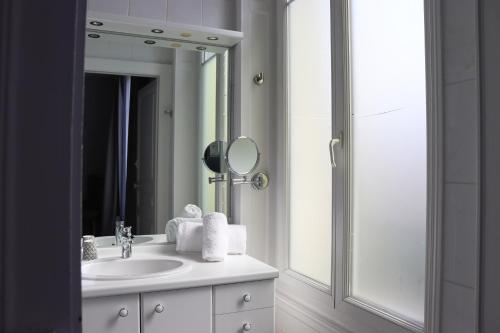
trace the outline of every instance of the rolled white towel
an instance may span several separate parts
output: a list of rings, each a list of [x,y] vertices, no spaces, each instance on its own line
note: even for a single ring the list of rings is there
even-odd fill
[[[202,216],[202,210],[197,206],[193,204],[187,204],[183,209],[181,213],[180,212],[180,217],[189,218],[201,218]]]
[[[177,234],[177,241],[176,250],[179,252],[200,252],[202,248],[203,230],[203,224],[196,222],[183,222],[179,224]]]
[[[203,230],[202,253],[203,259],[209,261],[223,261],[227,255],[228,249],[227,217],[221,213],[214,212],[206,215],[203,218]]]
[[[247,234],[246,225],[228,225],[228,254],[245,254],[246,252]]]
[[[179,252],[202,252],[202,242],[203,224],[195,222],[183,222],[178,226],[177,237],[177,245],[176,250]],[[242,225],[227,225],[228,239],[228,255],[240,255],[246,253],[246,241],[247,237],[246,230],[246,226]]]
[[[177,233],[178,233],[178,225],[184,222],[191,222],[202,223],[202,218],[188,218],[178,217],[168,221],[166,225],[165,230],[167,242],[176,242]]]

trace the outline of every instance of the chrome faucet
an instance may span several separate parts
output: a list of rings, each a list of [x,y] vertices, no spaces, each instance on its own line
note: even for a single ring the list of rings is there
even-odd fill
[[[116,222],[115,220],[115,245],[117,246],[121,245],[122,242],[121,242],[123,231],[124,233],[124,221],[117,220]]]
[[[123,259],[130,258],[132,254],[132,243],[133,241],[132,236],[131,227],[124,227],[123,230],[121,237],[122,257]]]

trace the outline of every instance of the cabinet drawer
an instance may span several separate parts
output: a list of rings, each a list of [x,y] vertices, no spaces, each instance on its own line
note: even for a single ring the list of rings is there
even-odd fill
[[[215,314],[222,314],[270,307],[274,307],[274,279],[267,280],[223,285],[214,287],[214,294]]]
[[[139,332],[140,325],[139,318],[139,295],[123,295],[106,297],[86,298],[82,300],[82,327],[84,333],[94,333],[98,332],[115,333],[135,333]]]
[[[211,333],[212,323],[212,287],[202,287],[177,290],[158,292],[145,293],[141,294],[142,328],[142,333],[176,332],[197,333]]]
[[[247,311],[215,316],[215,333],[239,333],[245,332],[253,333],[251,332],[262,333],[274,333],[274,308],[266,308],[255,310]]]

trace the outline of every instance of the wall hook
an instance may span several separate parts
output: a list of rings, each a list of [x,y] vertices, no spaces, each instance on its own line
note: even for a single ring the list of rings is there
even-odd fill
[[[253,79],[254,83],[257,85],[262,85],[264,82],[264,74],[265,73],[261,72],[257,74],[256,74]]]

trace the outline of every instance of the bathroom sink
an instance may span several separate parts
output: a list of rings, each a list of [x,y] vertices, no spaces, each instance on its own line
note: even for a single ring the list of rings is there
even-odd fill
[[[115,246],[116,240],[114,236],[103,236],[99,237],[96,237],[95,242],[97,247],[106,247]],[[149,242],[153,240],[153,237],[149,236],[134,236],[133,240],[133,244],[138,244],[145,243]]]
[[[91,280],[127,280],[160,277],[179,272],[187,268],[186,264],[179,260],[160,258],[132,258],[127,259],[115,258],[105,258],[83,263],[81,269],[82,275],[82,279]]]

